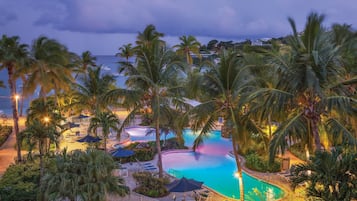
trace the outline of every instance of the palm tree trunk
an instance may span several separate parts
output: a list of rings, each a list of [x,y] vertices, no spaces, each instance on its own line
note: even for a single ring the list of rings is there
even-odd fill
[[[236,140],[233,134],[232,137],[233,153],[234,155],[237,167],[237,175],[236,175],[238,179],[239,184],[240,196],[240,200],[243,201],[244,201],[244,188],[242,174],[242,167],[238,152],[238,147],[237,138]]]
[[[239,148],[238,139],[239,130],[235,116],[235,114],[233,108],[230,107],[230,111],[231,115],[234,125],[235,130],[232,134],[232,140],[233,150],[237,167],[237,175],[239,184],[240,196],[240,200],[243,201],[244,201],[244,187],[242,171],[242,167],[238,152]]]
[[[40,139],[39,142],[39,151],[40,167],[40,171],[39,186],[41,190],[42,187],[43,189],[42,182],[42,181],[44,173],[43,156],[43,143],[44,145],[43,139]],[[40,201],[44,200],[43,195],[45,194],[40,190],[39,195],[39,201]]]
[[[159,178],[162,178],[163,177],[163,173],[162,156],[161,152],[160,135],[159,124],[159,120],[157,119],[155,123],[155,125],[156,133],[155,131],[156,137],[155,135],[156,139],[156,146],[158,157],[158,161],[157,163],[159,171]]]
[[[322,147],[319,134],[318,129],[318,125],[317,127],[318,121],[318,120],[314,118],[312,121],[311,126],[312,131],[313,135],[316,148],[316,151],[321,151],[322,149]]]
[[[107,143],[107,138],[108,134],[105,134],[104,137],[104,151],[107,152],[107,145],[106,147]]]
[[[40,183],[41,185],[41,180],[44,174],[43,159],[43,148],[44,144],[45,144],[43,139],[40,139],[39,142],[39,149],[40,165]]]
[[[19,135],[18,114],[15,97],[16,91],[16,83],[14,82],[13,75],[13,70],[14,70],[13,66],[10,66],[7,68],[8,72],[8,82],[11,94],[11,102],[13,114],[14,129],[15,137],[16,135],[17,154],[17,160],[18,162],[22,161],[21,152],[21,136],[19,136]]]

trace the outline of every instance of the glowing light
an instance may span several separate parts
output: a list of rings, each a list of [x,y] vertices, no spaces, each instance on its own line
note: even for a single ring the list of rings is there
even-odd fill
[[[50,118],[48,117],[44,117],[44,122],[48,123],[50,120]]]
[[[233,173],[233,176],[236,178],[241,179],[241,173],[240,175],[238,171],[237,171]]]

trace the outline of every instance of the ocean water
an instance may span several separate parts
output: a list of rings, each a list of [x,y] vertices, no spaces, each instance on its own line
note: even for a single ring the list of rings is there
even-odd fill
[[[95,57],[98,59],[96,61],[97,65],[101,65],[102,67],[102,73],[105,74],[111,74],[116,76],[117,82],[117,86],[123,88],[125,88],[125,83],[126,79],[125,76],[119,74],[118,71],[119,63],[118,65],[119,58],[111,55],[100,55]],[[10,91],[8,85],[8,74],[7,69],[4,69],[0,71],[0,80],[2,80],[6,86],[6,88],[0,88],[0,115],[2,114],[6,114],[7,116],[11,116],[12,114],[11,104],[10,100]],[[20,99],[18,104],[19,106],[19,112],[21,109],[21,101],[24,101],[23,114],[26,114],[26,110],[29,106],[29,102],[38,96],[38,89],[36,93],[31,97],[26,98],[23,100]],[[22,83],[19,79],[16,84],[17,92],[19,94],[21,94],[22,90]]]

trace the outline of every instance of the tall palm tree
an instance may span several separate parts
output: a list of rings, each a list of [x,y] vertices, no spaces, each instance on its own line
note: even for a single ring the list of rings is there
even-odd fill
[[[33,42],[31,49],[31,56],[32,61],[30,67],[21,69],[26,73],[28,77],[24,85],[24,91],[28,94],[33,94],[38,86],[40,87],[40,96],[45,97],[51,90],[55,90],[57,92],[70,89],[70,85],[73,81],[72,73],[72,69],[70,65],[73,60],[73,54],[68,51],[66,47],[54,39],[50,39],[44,36],[41,36]]]
[[[126,59],[126,62],[129,62],[129,58],[133,56],[134,56],[135,52],[135,49],[133,48],[131,43],[130,43],[126,45],[124,45],[121,47],[119,49],[120,52],[116,54],[117,57],[121,57]]]
[[[103,129],[102,130],[102,134],[104,138],[104,147],[106,153],[107,148],[106,150],[107,139],[110,132],[110,129],[113,129],[114,131],[118,131],[120,122],[117,116],[111,112],[99,112],[101,113],[97,113],[92,119],[91,117],[90,124],[88,130],[95,132],[99,128]]]
[[[21,162],[21,142],[19,134],[18,114],[15,97],[16,93],[16,77],[14,76],[16,72],[24,64],[26,59],[27,59],[28,55],[27,45],[19,43],[19,36],[8,37],[5,35],[3,35],[0,42],[0,69],[6,68],[8,72],[8,82],[10,90],[11,95],[11,101],[13,117],[14,125],[14,132],[16,136],[17,152],[17,160]]]
[[[161,121],[165,116],[173,104],[180,102],[180,95],[179,91],[184,87],[180,84],[184,82],[178,81],[179,77],[183,75],[183,66],[180,60],[173,51],[163,46],[161,40],[158,39],[151,42],[149,46],[138,46],[136,52],[136,65],[128,63],[121,66],[120,72],[124,71],[128,77],[126,84],[129,90],[119,89],[112,91],[108,94],[109,99],[115,99],[120,98],[124,105],[131,109],[130,113],[124,121],[118,133],[122,131],[124,127],[128,125],[135,116],[135,115],[141,111],[151,114],[155,130],[156,142],[156,148],[158,156],[159,177],[163,176],[160,136],[160,129]]]
[[[334,86],[344,81],[344,70],[341,64],[339,48],[332,41],[332,34],[324,29],[322,25],[324,16],[312,12],[308,17],[303,33],[299,34],[296,29],[295,23],[291,18],[289,21],[293,30],[293,36],[289,38],[288,48],[273,55],[272,65],[276,68],[276,74],[279,75],[279,81],[274,88],[262,88],[257,90],[251,94],[251,98],[265,97],[264,108],[264,114],[281,114],[287,117],[280,125],[275,132],[270,145],[270,158],[273,160],[278,148],[284,151],[286,144],[286,138],[293,137],[300,140],[304,143],[310,145],[309,149],[322,150],[319,129],[324,128],[327,133],[337,133],[350,143],[355,143],[350,131],[338,121],[340,115],[352,115],[353,107],[357,100],[340,93]],[[324,127],[318,126],[322,123],[326,123]]]
[[[33,123],[36,129],[36,126],[41,126],[41,122],[43,127],[47,127],[47,130],[43,130],[43,135],[41,135],[43,141],[44,151],[47,153],[50,147],[50,142],[54,142],[58,148],[57,136],[51,136],[46,138],[46,134],[47,135],[52,133],[45,133],[48,131],[55,132],[51,130],[53,129],[59,133],[54,133],[57,135],[61,133],[62,125],[61,127],[60,123],[63,119],[62,115],[58,111],[57,105],[54,100],[54,96],[49,98],[39,98],[32,101],[27,111],[27,115],[26,124],[31,126]]]
[[[147,47],[147,48],[158,42],[161,46],[166,46],[165,41],[161,40],[160,38],[164,36],[164,34],[157,31],[155,26],[151,24],[149,25],[147,25],[143,32],[139,32],[137,36],[136,44],[139,46],[143,47]]]
[[[28,120],[26,124],[26,129],[22,131],[22,135],[23,134],[25,139],[29,139],[27,140],[32,144],[36,144],[37,142],[39,152],[40,166],[40,178],[42,178],[44,174],[44,169],[43,158],[46,152],[46,140],[49,139],[52,141],[56,142],[61,132],[57,131],[57,127],[53,126],[53,123],[51,123],[50,120],[44,119],[46,118],[40,120],[38,119]]]
[[[82,110],[89,110],[93,114],[99,113],[104,110],[108,110],[109,108],[108,102],[105,101],[104,97],[107,92],[115,88],[115,79],[113,75],[105,74],[107,75],[101,75],[101,67],[94,67],[92,68],[88,68],[87,73],[81,78],[81,82],[73,85],[75,101],[76,99],[77,103],[72,104],[78,106]]]
[[[177,48],[176,52],[177,54],[185,56],[188,64],[191,65],[193,64],[193,60],[191,54],[192,53],[199,57],[199,58],[201,57],[200,50],[201,45],[194,36],[190,35],[188,36],[182,36],[179,38],[181,42],[180,43],[180,44],[174,46],[174,48]]]
[[[209,99],[205,100],[201,100],[202,103],[193,108],[188,114],[194,130],[202,129],[194,142],[194,149],[202,143],[207,133],[214,129],[216,120],[222,116],[225,120],[222,129],[226,129],[231,134],[232,140],[233,151],[236,161],[240,193],[240,199],[244,201],[244,187],[242,177],[242,167],[238,152],[247,141],[249,137],[248,132],[248,125],[250,125],[250,129],[254,129],[255,133],[259,132],[253,122],[249,120],[244,120],[244,109],[239,103],[240,97],[244,91],[245,87],[249,82],[251,76],[249,71],[242,62],[242,58],[237,56],[237,52],[231,51],[222,51],[220,58],[220,62],[217,64],[211,64],[208,71],[199,78],[202,88],[208,95]]]
[[[87,72],[88,67],[92,67],[96,66],[96,57],[94,57],[90,51],[86,51],[82,53],[80,58],[76,59],[75,64],[77,67],[76,72],[77,70],[77,72],[74,78],[77,79],[78,75],[81,73],[83,74]]]

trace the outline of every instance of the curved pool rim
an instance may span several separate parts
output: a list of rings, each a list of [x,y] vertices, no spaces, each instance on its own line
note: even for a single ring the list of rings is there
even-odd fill
[[[286,191],[287,192],[286,188],[276,184],[268,182],[262,179],[255,176],[248,172],[243,169],[244,173],[254,178],[260,182],[274,186],[281,189],[283,193],[283,194],[280,198],[276,199],[276,201],[283,200],[287,195]],[[191,149],[179,149],[175,150],[170,150],[164,151],[163,150],[162,155],[168,155],[178,153],[190,153],[195,152]],[[229,197],[207,186],[203,184],[203,186],[216,194],[229,200],[240,201],[240,199]],[[176,178],[178,178],[174,176],[165,171],[166,174],[172,177]],[[227,154],[233,161],[234,159],[231,155]],[[244,160],[245,163],[245,159],[241,156]],[[243,165],[245,168],[244,164],[243,162]]]
[[[246,168],[244,165],[245,161],[244,157],[243,164],[244,168],[243,168],[243,172],[249,176],[257,180],[262,183],[268,184],[274,186],[282,191],[282,193],[281,197],[276,199],[276,200],[280,200],[284,199],[287,195],[287,189],[284,187],[280,185],[275,183],[271,183],[251,174],[251,173],[248,172],[244,170]],[[173,154],[178,153],[187,153],[194,152],[191,148],[193,147],[189,147],[189,149],[183,149],[171,150],[163,151],[162,154],[165,155]],[[205,185],[204,184],[205,188],[209,189],[213,192],[221,196],[230,200],[236,200],[238,201],[240,199],[230,197],[219,192]],[[131,137],[130,133],[125,131],[127,129],[133,129],[137,128],[144,129],[153,129],[152,127],[148,126],[129,126],[124,129],[125,134],[126,133]],[[233,156],[228,153],[225,155],[228,157],[232,160],[234,160],[234,156]],[[166,174],[176,178],[176,177],[170,174],[166,171],[165,172]],[[216,130],[212,130],[212,132],[220,132],[220,130],[214,129]],[[135,140],[130,140],[131,142],[135,142]],[[190,130],[192,130],[189,128],[184,128]]]

